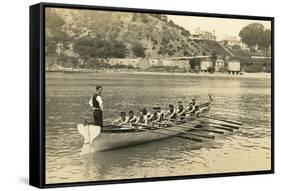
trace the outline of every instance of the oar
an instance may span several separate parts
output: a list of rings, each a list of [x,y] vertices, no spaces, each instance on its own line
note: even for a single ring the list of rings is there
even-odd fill
[[[204,118],[213,119],[214,120],[221,121],[234,124],[242,126],[243,124],[239,122],[235,121],[228,120],[215,118],[213,117],[201,116]]]
[[[195,123],[193,122],[188,121],[185,123],[194,125],[198,126],[202,126],[203,125],[199,123]],[[210,130],[204,129],[205,132],[206,131],[211,131],[211,132],[216,130]],[[195,127],[195,129],[202,130],[203,132],[203,129],[200,128],[200,129],[197,127]],[[221,134],[225,133],[223,132],[221,133],[219,134]],[[182,122],[184,121],[180,121],[178,122]],[[177,120],[172,120],[175,121]],[[187,127],[190,128],[192,127]]]
[[[232,131],[234,130],[226,127],[214,126],[209,126],[208,124],[208,128],[209,127],[220,129],[223,130]],[[200,129],[197,127],[195,127],[195,129],[213,132],[213,131],[218,132],[221,134],[224,134],[224,132],[218,131],[213,130],[203,129],[200,128]],[[186,122],[186,123],[195,125],[200,126],[202,126],[202,124],[195,123],[193,122],[188,122],[190,121]],[[182,125],[178,125],[176,126],[180,126]],[[187,127],[190,128],[192,127]],[[179,122],[181,122],[180,120]]]
[[[211,125],[211,126],[208,127],[220,129],[222,130],[231,131],[231,132],[235,130],[230,128],[218,126]]]
[[[199,121],[212,124],[223,126],[235,129],[239,130],[238,129],[241,127],[230,125],[218,123],[207,121],[202,120],[198,119],[196,120]]]
[[[189,132],[177,130],[171,129],[165,128],[167,127],[163,128],[156,127],[158,129],[166,130],[169,131],[181,133],[189,135],[201,137],[211,139],[215,139],[215,136],[207,135],[203,135]],[[143,125],[141,126],[149,127],[153,127],[155,128],[155,126]],[[160,125],[168,125],[166,124],[156,122],[154,123],[158,123]],[[170,123],[169,125],[174,125]]]
[[[171,137],[175,137],[179,138],[186,139],[199,142],[201,142],[204,140],[200,139],[191,137],[187,137],[178,135],[173,135],[168,133],[158,132],[152,130],[144,129],[136,128],[124,125],[118,125],[118,126],[127,128],[136,129],[141,131],[145,131],[147,132],[159,134],[166,135],[170,135]]]
[[[165,130],[178,132],[188,134],[195,136],[207,138],[211,139],[215,139],[215,136],[209,135],[203,135],[190,132],[182,131],[171,129],[161,128]],[[169,123],[167,124],[170,125],[171,125],[175,127],[179,127],[180,126],[175,124]],[[191,129],[198,130],[198,128],[188,127],[185,128]],[[154,122],[160,125],[168,125],[166,124],[160,123],[158,122]]]
[[[202,131],[215,133],[220,134],[224,134],[224,132],[223,131],[211,130],[207,129],[203,129],[200,127],[201,128],[197,127],[192,127],[181,125],[173,125],[176,127],[185,128],[194,129],[192,130]],[[198,125],[199,127],[199,124]]]

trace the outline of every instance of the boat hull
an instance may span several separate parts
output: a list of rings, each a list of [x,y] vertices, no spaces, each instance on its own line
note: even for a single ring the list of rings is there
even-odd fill
[[[188,132],[194,130],[194,127],[201,123],[201,122],[195,119],[190,122],[187,122],[181,125],[186,128],[181,128],[170,125],[167,127],[163,127],[152,129],[146,128],[142,130],[141,129],[125,128],[110,128],[112,129],[103,128],[101,132],[93,141],[91,145],[94,151],[103,151],[113,149],[141,144],[159,140],[179,135],[184,131]],[[209,111],[210,107],[210,103],[200,105],[203,107],[208,108],[201,115],[206,115]],[[95,128],[95,125],[90,125],[90,128]]]
[[[146,143],[163,139],[168,138],[182,133],[178,132],[175,132],[179,130],[179,128],[177,127],[166,127],[168,128],[146,131],[131,132],[121,133],[102,133],[93,141],[92,146],[93,147],[95,151],[100,151],[118,148],[123,147]],[[191,127],[196,125],[189,125]]]

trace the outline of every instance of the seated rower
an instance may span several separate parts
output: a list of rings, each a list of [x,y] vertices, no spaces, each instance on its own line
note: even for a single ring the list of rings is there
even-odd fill
[[[143,114],[143,111],[141,111],[140,110],[139,115],[137,118],[137,122],[136,120],[135,124],[142,125],[148,125],[148,120],[147,116]]]
[[[193,111],[194,116],[198,116],[200,111],[198,110],[200,109],[199,106],[194,98],[193,97],[192,102],[194,109],[194,113]]]
[[[187,119],[190,119],[194,117],[195,115],[196,117],[196,113],[199,109],[199,108],[198,104],[197,104],[195,99],[193,98],[189,105],[189,107],[188,107],[186,112],[187,116]]]
[[[200,117],[201,112],[202,112],[199,106],[200,105],[195,105],[195,112],[194,114],[196,117]]]
[[[159,116],[157,111],[157,107],[153,107],[153,112],[149,118],[148,117],[148,121],[153,123],[158,122],[160,122],[160,116]]]
[[[148,118],[152,117],[151,116],[151,113],[147,111],[146,107],[145,109],[144,107],[142,111],[143,115],[144,115]]]
[[[189,118],[195,113],[195,108],[192,101],[189,103],[189,105],[185,111],[186,111],[186,117]]]
[[[177,116],[179,117],[179,120],[184,120],[186,115],[186,111],[184,110],[184,106],[183,108],[182,102],[178,102]]]
[[[165,113],[164,111],[161,111],[161,107],[157,107],[157,112],[160,118],[159,122],[161,122],[163,120]]]
[[[192,102],[193,106],[198,106],[198,105],[195,99],[193,98],[191,102]]]
[[[121,112],[120,115],[120,117],[114,121],[113,120],[112,125],[125,125],[127,123],[128,119],[128,117],[126,117],[126,113],[125,112]]]
[[[176,110],[172,104],[169,105],[169,110],[165,113],[164,118],[164,120],[173,121],[177,120],[176,119],[176,115],[177,116]]]
[[[136,122],[137,120],[137,118],[132,110],[130,110],[129,113],[129,115],[127,123],[131,124],[130,125],[130,126]]]

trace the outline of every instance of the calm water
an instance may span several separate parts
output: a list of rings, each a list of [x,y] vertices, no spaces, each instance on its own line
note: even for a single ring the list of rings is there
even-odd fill
[[[255,79],[235,78],[164,75],[130,74],[75,74],[47,73],[46,78],[46,183],[76,182],[119,179],[198,174],[260,170],[270,169],[271,151],[270,138],[271,134],[270,125],[271,108],[270,79]],[[129,109],[138,110],[144,107],[149,108],[153,105],[165,106],[171,103],[176,103],[180,100],[187,104],[190,99],[194,97],[201,103],[208,100],[207,96],[209,92],[213,94],[215,102],[211,109],[212,116],[240,121],[246,126],[239,131],[223,136],[217,136],[215,140],[209,140],[202,143],[196,143],[184,139],[172,138],[132,147],[97,153],[91,156],[81,158],[80,153],[83,140],[76,127],[78,123],[82,123],[86,119],[91,119],[92,114],[89,109],[88,101],[94,92],[96,83],[103,85],[103,98],[105,106],[104,118],[118,117],[120,110],[128,111]]]

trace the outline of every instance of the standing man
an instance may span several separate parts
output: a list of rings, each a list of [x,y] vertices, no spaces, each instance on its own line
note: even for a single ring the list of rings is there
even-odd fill
[[[103,109],[103,102],[101,97],[102,91],[102,86],[98,85],[96,87],[96,92],[91,98],[89,102],[90,105],[93,110],[93,113],[94,125],[100,126],[102,129],[103,125],[103,117],[102,113]]]

